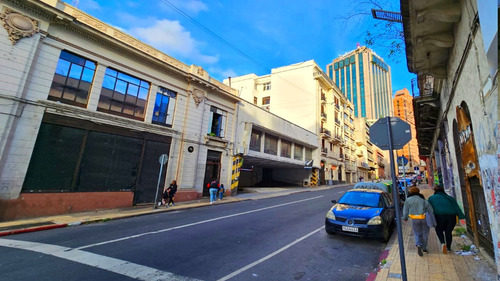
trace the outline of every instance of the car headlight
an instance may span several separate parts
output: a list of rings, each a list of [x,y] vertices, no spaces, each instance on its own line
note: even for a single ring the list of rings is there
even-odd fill
[[[326,217],[327,218],[332,220],[336,220],[336,218],[333,212],[333,208],[332,208],[327,212]]]
[[[382,218],[380,216],[376,216],[372,218],[368,221],[367,225],[378,225],[382,224]]]

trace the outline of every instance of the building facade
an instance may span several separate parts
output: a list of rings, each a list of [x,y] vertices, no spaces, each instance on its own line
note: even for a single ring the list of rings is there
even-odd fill
[[[443,185],[447,192],[458,200],[466,215],[466,224],[467,232],[484,251],[496,259],[497,269],[500,269],[500,253],[499,234],[500,218],[499,214],[500,206],[498,131],[500,127],[498,111],[498,26],[497,18],[498,5],[491,1],[440,1],[424,2],[416,0],[401,1],[407,61],[409,71],[417,74],[418,92],[414,92],[414,102],[415,120],[420,157],[427,161],[429,174],[434,179],[429,183]]]
[[[411,133],[412,139],[401,149],[396,151],[398,157],[403,156],[408,160],[408,164],[404,166],[406,174],[411,173],[411,174],[418,173],[420,166],[420,160],[418,152],[418,143],[416,135],[414,115],[413,106],[413,98],[410,94],[408,90],[406,88],[397,91],[393,99],[394,111],[394,115],[409,124],[411,129]],[[403,166],[398,163],[399,174],[402,174],[403,170]]]
[[[1,103],[9,105],[0,107],[0,219],[40,216],[105,208],[113,208],[153,202],[165,184],[176,179],[180,188],[175,198],[180,201],[198,199],[205,193],[204,186],[208,179],[216,177],[223,183],[230,184],[233,158],[232,146],[235,132],[235,112],[238,100],[237,91],[210,77],[206,71],[195,65],[187,65],[60,1],[43,0],[39,1],[1,1],[0,6],[2,26],[0,30],[1,57],[0,94]]]
[[[314,185],[335,184],[345,182],[354,182],[354,163],[352,159],[345,162],[345,155],[352,155],[352,146],[346,147],[346,130],[348,131],[347,140],[354,125],[353,119],[352,104],[341,94],[339,89],[313,60],[273,69],[269,75],[259,76],[252,74],[226,79],[225,83],[236,89],[240,89],[241,98],[313,133],[318,135],[317,144],[319,151],[312,160],[313,176],[309,183]]]
[[[376,120],[382,117],[393,116],[391,69],[374,51],[366,47],[358,47],[358,48],[343,55],[335,59],[329,64],[326,67],[328,75],[340,89],[342,93],[349,101],[353,103],[355,117],[362,117],[371,120]]]

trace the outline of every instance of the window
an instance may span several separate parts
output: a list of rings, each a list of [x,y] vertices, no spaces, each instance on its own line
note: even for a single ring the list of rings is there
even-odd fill
[[[305,148],[305,160],[307,161],[312,160],[312,149],[310,148]]]
[[[275,155],[277,155],[277,150],[278,138],[273,136],[269,135],[266,134],[264,144],[264,153]]]
[[[251,135],[250,143],[249,148],[251,150],[260,152],[261,146],[261,132],[256,130],[252,130]]]
[[[222,110],[212,106],[210,109],[208,135],[222,138],[224,137],[225,129],[225,125],[227,116],[226,112]]]
[[[253,102],[256,106],[258,102],[258,98],[256,97],[254,97]]]
[[[61,51],[61,52],[52,83],[48,98],[49,100],[60,101],[60,102],[82,107],[86,107],[89,94],[95,71],[96,66],[95,62],[90,61],[84,58],[66,51]]]
[[[281,152],[280,156],[282,157],[291,158],[291,142],[283,140],[281,142]]]
[[[139,120],[144,120],[145,109],[147,102],[150,85],[148,82],[142,80],[124,73],[109,68],[106,69],[97,110],[121,116],[128,117]]]
[[[265,83],[263,86],[263,90],[266,91],[271,90],[271,83],[269,82],[270,83]]]
[[[174,108],[175,108],[176,98],[176,93],[170,90],[166,89],[160,86],[156,95],[154,110],[152,119],[152,123],[170,126],[172,125]]]
[[[295,144],[294,147],[294,159],[298,160],[302,160],[303,158],[302,153],[303,147],[301,145]]]
[[[270,98],[268,95],[267,97],[263,97],[262,100],[262,105],[266,105],[270,104]]]

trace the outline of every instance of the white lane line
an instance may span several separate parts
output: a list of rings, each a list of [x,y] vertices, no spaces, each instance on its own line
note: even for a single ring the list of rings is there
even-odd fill
[[[261,263],[282,252],[303,240],[316,233],[324,229],[324,226],[321,227],[309,233],[304,236],[299,238],[291,243],[268,255],[244,267],[236,271],[217,280],[218,281],[224,281],[229,279],[253,267]]]
[[[200,280],[174,274],[172,273],[141,265],[118,259],[104,256],[96,254],[55,245],[32,242],[7,239],[0,239],[0,246],[8,247],[37,252],[44,254],[53,256],[86,265],[105,270],[139,280],[153,281],[151,280],[161,280],[172,281],[176,280],[189,281],[198,281]]]
[[[293,204],[316,199],[323,197],[324,196],[317,196],[315,197],[309,198],[290,202],[272,206],[267,207],[253,210],[234,214],[229,215],[215,218],[187,224],[169,228],[133,235],[111,240],[105,241],[76,248],[74,249],[79,250],[84,249],[96,246],[99,246],[111,243],[118,242],[130,239],[141,237],[147,235],[157,234],[173,230],[180,229],[201,224],[215,221],[232,217],[248,214],[261,211]]]

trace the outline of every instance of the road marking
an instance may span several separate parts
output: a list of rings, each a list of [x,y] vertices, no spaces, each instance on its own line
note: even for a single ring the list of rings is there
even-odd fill
[[[31,251],[53,256],[105,270],[139,280],[162,280],[173,281],[175,280],[196,281],[200,280],[174,274],[172,273],[141,265],[122,260],[83,251],[55,245],[7,239],[0,239],[0,246],[14,248]]]
[[[284,251],[312,235],[324,229],[324,226],[321,227],[297,239],[291,243],[268,255],[244,267],[236,271],[217,280],[218,281],[224,281],[229,279],[263,262]]]
[[[325,196],[317,196],[315,197],[309,198],[290,202],[276,205],[262,208],[244,212],[228,215],[211,219],[201,221],[164,229],[128,236],[116,239],[110,240],[88,245],[83,246],[75,248],[77,250],[85,249],[90,247],[99,246],[111,243],[118,242],[126,240],[140,237],[148,235],[156,234],[178,229],[180,229],[197,225],[210,222],[233,217],[252,213],[270,209],[298,203],[306,201],[320,198]]]

